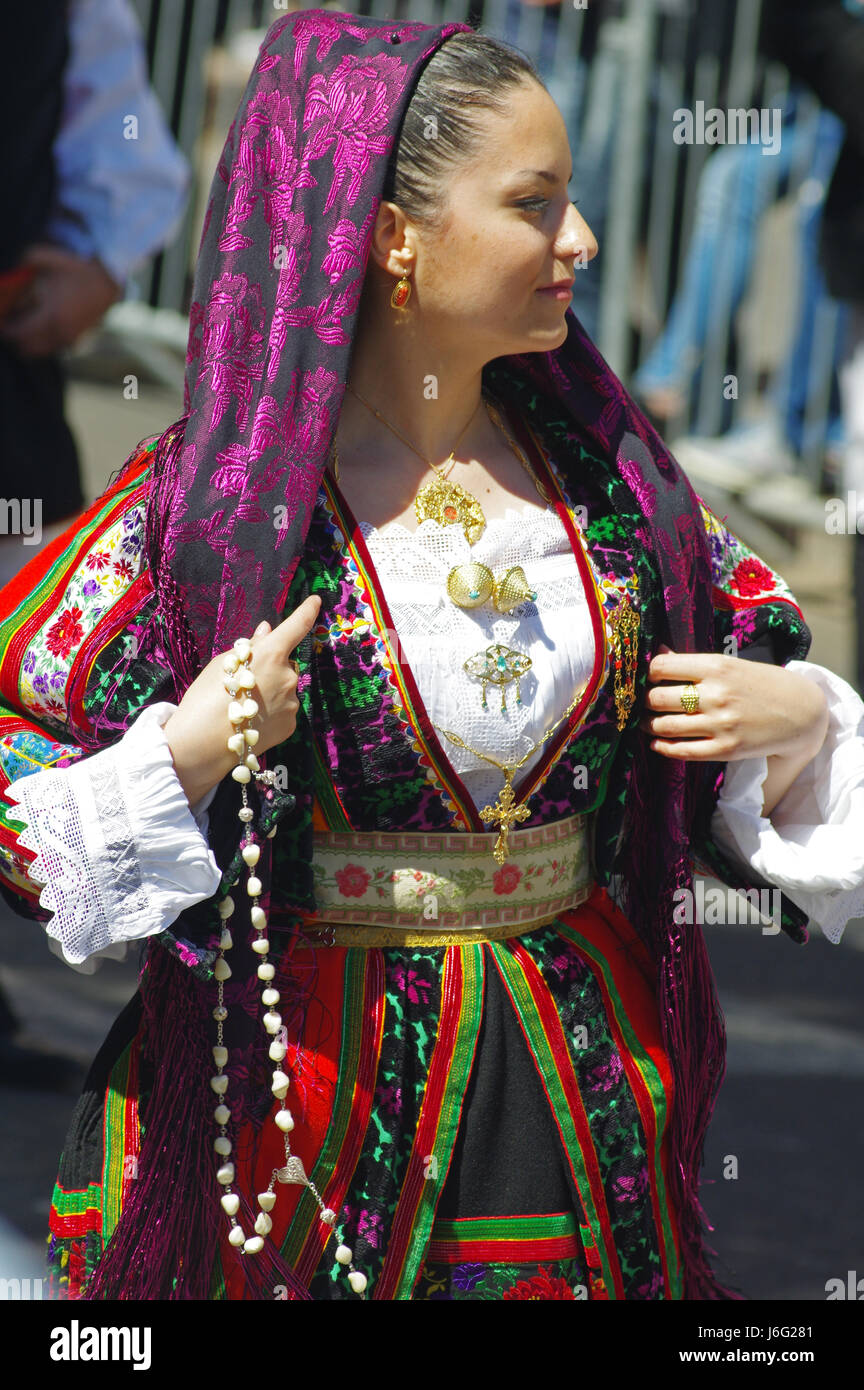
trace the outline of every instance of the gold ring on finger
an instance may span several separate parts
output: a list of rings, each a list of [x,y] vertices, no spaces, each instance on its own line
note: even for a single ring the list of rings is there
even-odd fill
[[[700,705],[700,697],[695,685],[691,682],[685,686],[680,698],[682,707],[687,714],[693,714],[699,711]]]

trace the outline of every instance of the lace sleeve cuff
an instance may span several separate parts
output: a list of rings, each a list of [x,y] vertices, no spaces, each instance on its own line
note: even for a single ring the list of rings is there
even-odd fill
[[[33,881],[44,885],[39,904],[55,914],[46,925],[46,934],[60,942],[65,960],[74,965],[113,944],[151,936],[169,927],[183,909],[214,894],[221,880],[221,871],[207,842],[208,808],[216,791],[215,787],[191,809],[177,777],[168,743],[162,727],[177,706],[159,701],[144,709],[119,742],[66,768],[50,768],[14,781],[7,790],[7,797],[20,805],[15,817],[26,822],[18,837],[19,844],[37,853],[28,871]]]
[[[711,836],[729,856],[746,862],[769,882],[783,890],[835,944],[839,942],[848,919],[864,914],[864,705],[849,683],[820,665],[791,659],[786,668],[816,681],[827,696],[830,720],[823,748],[798,776],[767,818],[761,815],[767,760],[763,757],[729,762],[711,823]]]

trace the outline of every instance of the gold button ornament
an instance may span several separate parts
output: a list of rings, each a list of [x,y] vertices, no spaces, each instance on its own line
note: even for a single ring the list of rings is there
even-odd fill
[[[447,578],[447,593],[454,603],[463,608],[471,609],[481,606],[491,598],[497,611],[507,615],[527,600],[536,600],[536,591],[531,590],[522,567],[516,566],[509,569],[498,579],[484,563],[473,561],[453,568]]]

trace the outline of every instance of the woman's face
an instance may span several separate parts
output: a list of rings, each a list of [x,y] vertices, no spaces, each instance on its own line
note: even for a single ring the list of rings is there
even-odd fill
[[[422,316],[422,326],[444,350],[466,349],[466,324],[470,326],[470,352],[484,361],[503,354],[551,350],[561,345],[567,336],[565,313],[571,298],[539,293],[541,287],[582,274],[598,249],[593,233],[568,197],[571,157],[564,121],[551,96],[532,80],[508,92],[509,113],[505,116],[486,111],[481,113],[487,135],[478,156],[449,177],[445,226],[432,237],[411,223],[404,224],[406,262],[413,267],[414,313]],[[387,269],[401,270],[401,260],[391,255]]]

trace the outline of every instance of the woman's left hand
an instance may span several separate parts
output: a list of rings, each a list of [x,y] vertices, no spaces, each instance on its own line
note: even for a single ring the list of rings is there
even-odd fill
[[[652,737],[651,747],[661,755],[679,759],[728,761],[761,756],[808,761],[821,749],[829,723],[828,705],[821,689],[812,681],[781,666],[714,653],[676,653],[663,645],[650,663],[644,713],[639,726]],[[685,685],[692,682],[699,696],[699,710],[689,715],[680,704]]]

